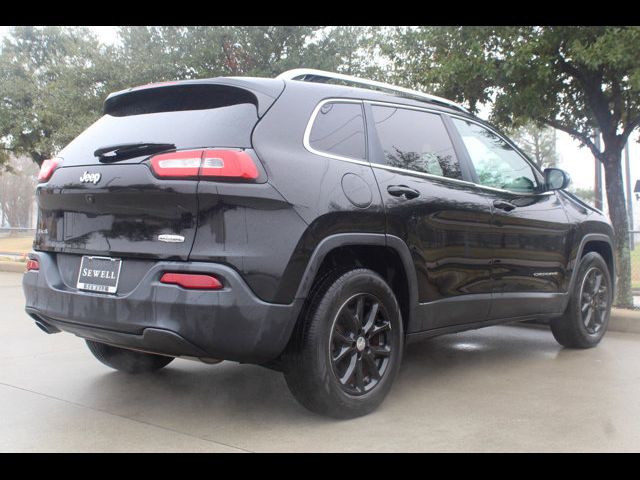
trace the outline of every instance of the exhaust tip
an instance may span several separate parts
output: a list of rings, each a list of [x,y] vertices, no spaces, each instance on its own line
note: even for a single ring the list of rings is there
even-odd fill
[[[58,333],[61,331],[59,329],[41,320],[36,320],[35,322],[36,326],[46,333],[49,334],[53,334]]]

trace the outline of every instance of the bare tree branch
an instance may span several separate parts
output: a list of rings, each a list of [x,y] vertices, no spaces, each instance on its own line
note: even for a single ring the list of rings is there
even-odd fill
[[[640,115],[639,115],[627,124],[622,134],[621,135],[621,145],[625,144],[628,138],[633,131],[640,126]]]
[[[563,124],[562,123],[552,119],[539,118],[538,121],[545,124],[557,129],[565,132],[577,139],[590,149],[594,156],[602,160],[602,153],[591,140],[588,136],[580,132],[573,128]]]
[[[558,63],[562,72],[575,78],[582,85],[584,94],[586,99],[586,105],[592,112],[596,120],[605,140],[615,138],[615,129],[612,125],[618,124],[613,122],[614,118],[609,109],[609,100],[602,90],[603,76],[604,73],[601,68],[596,72],[578,68],[568,61],[561,55]]]
[[[620,84],[616,80],[612,80],[612,99],[614,107],[613,110],[612,123],[617,126],[619,124],[625,109],[624,108],[625,106]]]

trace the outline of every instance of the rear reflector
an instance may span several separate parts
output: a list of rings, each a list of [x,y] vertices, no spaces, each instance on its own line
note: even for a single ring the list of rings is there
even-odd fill
[[[38,177],[38,182],[42,183],[48,181],[57,167],[62,163],[62,159],[58,158],[48,159],[43,161]]]
[[[38,271],[39,269],[39,263],[38,261],[33,259],[29,259],[26,264],[26,270],[29,271]]]
[[[186,150],[160,154],[152,157],[151,162],[152,169],[155,175],[162,178],[219,178],[253,180],[257,179],[259,174],[252,157],[244,151],[209,149],[201,149],[199,150]]]
[[[160,279],[161,283],[170,284],[175,284],[186,289],[211,290],[218,290],[223,288],[222,283],[215,277],[211,275],[205,274],[168,273],[164,273]]]

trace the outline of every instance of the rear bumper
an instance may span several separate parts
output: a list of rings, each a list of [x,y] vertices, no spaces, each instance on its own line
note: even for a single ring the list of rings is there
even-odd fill
[[[123,294],[111,295],[80,291],[63,281],[56,260],[56,254],[41,252],[31,252],[30,257],[39,260],[40,270],[24,273],[23,284],[26,300],[26,311],[36,320],[82,337],[122,347],[175,356],[209,357],[251,363],[265,363],[277,357],[285,348],[302,305],[301,300],[289,305],[270,304],[257,298],[235,270],[224,265],[202,262],[183,262],[161,261],[154,263],[131,290]],[[164,271],[211,273],[222,279],[225,288],[215,291],[186,290],[176,285],[161,284],[159,280]]]

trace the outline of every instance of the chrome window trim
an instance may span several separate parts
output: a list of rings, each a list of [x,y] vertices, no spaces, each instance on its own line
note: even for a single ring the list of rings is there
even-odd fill
[[[459,114],[460,113],[446,111],[425,107],[411,106],[392,102],[374,101],[365,101],[372,105],[390,106],[421,111],[425,111],[442,115],[447,115],[451,117],[455,117],[459,119],[473,123],[490,131],[513,148],[516,153],[529,165],[542,176],[542,171],[539,170],[538,166],[534,164],[524,155],[522,153],[517,145],[494,129],[493,127],[473,118]]]
[[[498,132],[493,127],[473,118],[459,114],[460,113],[446,111],[425,107],[420,107],[400,104],[392,102],[374,101],[368,101],[366,102],[372,105],[391,106],[395,107],[428,112],[443,115],[447,115],[451,117],[455,117],[459,119],[473,123],[490,131],[513,148],[516,153],[529,165],[542,176],[542,173],[536,165],[531,162],[525,155],[523,155],[518,146]]]
[[[363,100],[372,105],[377,105],[381,106],[402,108],[407,109],[421,111],[425,111],[431,113],[443,114],[444,113],[450,113],[435,108],[415,106],[413,105],[407,105],[393,102],[389,102],[374,100]],[[459,115],[462,118],[466,118],[465,116]]]
[[[323,106],[328,103],[343,103],[360,104],[362,109],[363,104],[362,100],[335,98],[323,100],[316,106],[307,124],[303,139],[303,144],[306,150],[314,154],[338,160],[345,161],[362,165],[370,165],[370,162],[365,159],[360,159],[338,155],[314,149],[310,144],[310,134],[318,113]],[[365,129],[365,155],[368,156],[366,134],[366,124],[364,121],[364,108],[363,111],[363,126]]]
[[[395,167],[374,163],[370,163],[372,168],[376,168],[410,174],[416,176],[431,179],[439,180],[472,186],[480,189],[523,196],[544,195],[550,195],[554,193],[553,191],[543,192],[535,192],[531,193],[527,192],[518,192],[486,186],[469,181],[456,179],[448,177],[441,176]]]
[[[401,173],[405,173],[429,179],[448,181],[461,184],[464,184],[472,186],[476,186],[475,183],[464,180],[456,179],[448,177],[431,174],[412,170],[394,167],[375,163],[371,163],[372,168],[377,168]]]
[[[395,171],[429,179],[442,180],[475,187],[483,190],[527,196],[542,195],[552,195],[555,191],[537,192],[519,192],[487,186],[473,182],[430,174],[422,172],[384,165],[373,162],[356,159],[332,154],[316,150],[310,146],[309,141],[310,132],[316,117],[320,109],[325,104],[329,102],[363,104],[366,102],[371,105],[389,106],[433,113],[440,115],[446,115],[458,117],[462,120],[469,121],[482,127],[487,128],[510,145],[515,148],[517,153],[522,156],[514,145],[493,129],[479,122],[464,116],[432,108],[412,106],[391,102],[362,100],[343,98],[338,97],[321,100],[315,108],[307,124],[303,139],[303,144],[306,150],[314,154],[328,158],[390,171]],[[525,157],[522,158],[530,165],[532,164]]]

